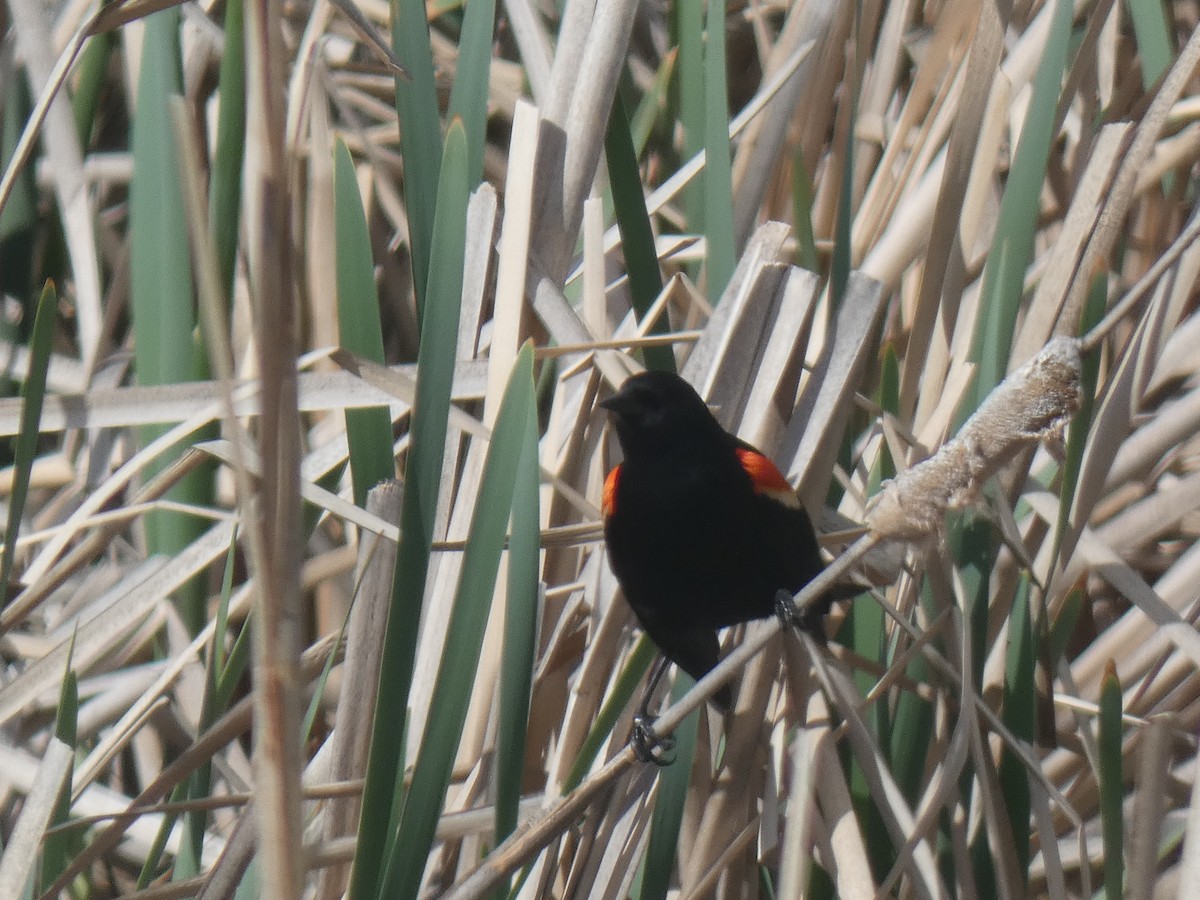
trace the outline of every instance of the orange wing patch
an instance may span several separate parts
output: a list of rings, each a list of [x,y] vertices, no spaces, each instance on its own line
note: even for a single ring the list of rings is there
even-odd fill
[[[800,505],[799,500],[790,484],[773,462],[761,453],[751,449],[738,447],[736,453],[743,468],[750,477],[756,492],[768,495],[773,499],[789,507],[798,509]],[[607,484],[605,495],[607,502]]]
[[[605,480],[602,495],[602,512],[605,519],[609,518],[614,514],[616,507],[616,497],[621,470],[621,466],[617,464],[608,474]]]

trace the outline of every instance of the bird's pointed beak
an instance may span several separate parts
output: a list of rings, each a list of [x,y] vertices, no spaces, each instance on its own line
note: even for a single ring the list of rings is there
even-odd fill
[[[598,406],[613,414],[620,415],[628,411],[630,402],[628,396],[621,392],[619,392],[606,399],[599,402]]]

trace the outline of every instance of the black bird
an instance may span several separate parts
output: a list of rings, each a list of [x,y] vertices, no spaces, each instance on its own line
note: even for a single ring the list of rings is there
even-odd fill
[[[603,493],[604,531],[612,568],[640,624],[665,657],[699,680],[719,662],[718,628],[774,615],[781,592],[794,595],[823,569],[814,529],[798,497],[778,468],[758,450],[725,431],[692,386],[675,374],[651,371],[629,377],[615,395],[599,404],[610,412],[625,460],[607,475]],[[801,612],[799,626],[816,632],[831,601],[825,598]],[[723,712],[731,708],[733,695],[726,684],[711,699]]]

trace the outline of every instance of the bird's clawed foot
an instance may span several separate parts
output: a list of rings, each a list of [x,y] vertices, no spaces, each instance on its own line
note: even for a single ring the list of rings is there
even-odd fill
[[[675,760],[675,740],[671,737],[660,737],[655,730],[653,718],[643,713],[634,717],[631,741],[632,749],[639,760],[663,767],[671,765]]]
[[[797,607],[793,596],[789,591],[780,589],[775,595],[775,611],[785,630],[792,627],[811,635],[819,644],[825,644],[826,636],[823,624],[823,618],[828,609],[829,604],[819,599],[814,603],[810,603],[802,608]]]
[[[775,614],[785,628],[794,627],[803,630],[809,630],[809,624],[803,611],[798,608],[791,592],[780,588],[775,595]]]

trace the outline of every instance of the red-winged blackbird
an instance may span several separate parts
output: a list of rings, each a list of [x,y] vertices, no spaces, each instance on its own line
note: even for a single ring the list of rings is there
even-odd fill
[[[774,614],[778,592],[796,593],[823,569],[811,521],[779,468],[757,450],[724,430],[695,390],[678,375],[651,371],[628,378],[617,394],[599,404],[611,412],[625,460],[608,474],[603,491],[604,530],[612,568],[643,628],[666,657],[698,680],[720,661],[717,629]],[[800,624],[810,630],[818,626],[829,601],[806,607]],[[724,712],[732,705],[732,691],[725,685],[712,699]]]

